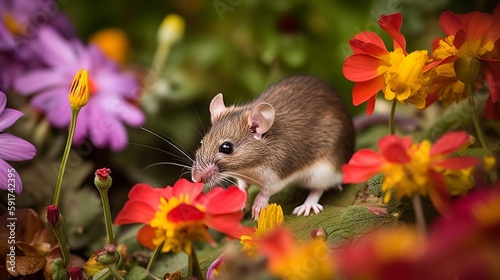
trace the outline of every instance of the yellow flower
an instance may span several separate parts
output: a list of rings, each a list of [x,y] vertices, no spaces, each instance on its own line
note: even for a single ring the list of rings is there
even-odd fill
[[[242,250],[246,252],[249,256],[255,254],[258,249],[258,246],[254,239],[264,238],[263,237],[278,226],[283,224],[284,219],[284,215],[281,206],[274,203],[269,205],[261,211],[259,220],[258,221],[257,227],[252,235],[242,235],[240,238],[240,242],[243,246]]]
[[[75,76],[72,83],[69,94],[69,98],[70,104],[73,109],[79,110],[88,103],[90,96],[89,82],[88,71],[84,69],[80,69]]]
[[[175,43],[181,39],[184,33],[185,25],[184,19],[180,16],[175,14],[170,14],[165,17],[162,22],[158,31],[158,40],[160,44],[166,44],[171,45]]]
[[[377,72],[382,71],[387,71],[385,74],[385,79],[386,85],[382,90],[384,93],[387,100],[397,99],[400,103],[404,103],[408,102],[414,104],[417,108],[421,109],[425,107],[425,99],[427,95],[428,88],[429,76],[423,72],[423,68],[428,58],[427,51],[415,51],[405,56],[402,49],[400,48],[390,53],[390,66],[380,66]]]
[[[470,167],[472,168],[468,168],[456,170],[451,170],[447,169],[442,173],[445,179],[446,185],[451,195],[461,195],[467,193],[475,184],[474,180],[473,175],[474,168]]]

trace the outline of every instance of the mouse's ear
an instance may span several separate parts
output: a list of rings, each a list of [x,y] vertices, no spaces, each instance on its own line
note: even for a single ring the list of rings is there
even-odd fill
[[[275,113],[274,109],[271,104],[267,103],[258,103],[252,110],[248,118],[248,124],[249,128],[252,132],[256,140],[262,139],[262,135],[268,131],[271,127],[274,121]]]
[[[212,124],[219,118],[226,109],[223,99],[223,94],[219,92],[212,100],[210,104],[209,109],[211,116],[211,120]]]

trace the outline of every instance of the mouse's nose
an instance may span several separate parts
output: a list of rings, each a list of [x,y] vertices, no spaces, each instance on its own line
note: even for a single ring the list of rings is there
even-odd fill
[[[213,164],[211,164],[207,166],[196,166],[198,165],[193,166],[192,173],[192,181],[196,183],[200,182],[204,182],[204,183],[211,179],[211,178],[217,174],[217,167]]]

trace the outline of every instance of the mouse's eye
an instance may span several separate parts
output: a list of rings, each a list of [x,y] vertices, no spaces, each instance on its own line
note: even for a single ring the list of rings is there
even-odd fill
[[[233,151],[233,144],[229,142],[225,142],[221,144],[219,148],[219,152],[226,154],[231,154]]]

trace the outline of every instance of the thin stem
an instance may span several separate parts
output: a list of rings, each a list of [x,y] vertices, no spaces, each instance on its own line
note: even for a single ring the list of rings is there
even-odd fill
[[[153,70],[155,74],[161,73],[162,70],[165,64],[167,58],[170,52],[170,45],[168,44],[159,44],[154,56],[152,64],[152,70]]]
[[[482,148],[487,149],[489,149],[488,148],[483,131],[480,124],[477,112],[475,105],[474,98],[472,91],[472,84],[470,83],[466,83],[465,86],[467,96],[468,94],[469,106],[472,112],[472,117],[475,128],[477,134],[482,147]]]
[[[105,266],[109,269],[109,271],[114,279],[120,280],[124,280],[124,278],[120,275],[116,266],[116,264],[112,264],[112,265]]]
[[[427,236],[427,230],[426,225],[425,218],[422,206],[421,199],[420,195],[416,194],[412,196],[412,202],[416,220],[416,223],[419,230],[422,234],[423,236]]]
[[[56,225],[54,225],[48,222],[46,222],[47,226],[53,231],[59,243],[62,256],[64,262],[64,266],[67,267],[69,264],[70,257],[69,254],[69,249],[65,240],[65,238],[62,231],[62,226],[64,222],[64,220],[61,214],[59,216],[59,220]]]
[[[157,257],[161,251],[162,248],[164,243],[162,243],[158,246],[157,246],[152,255],[146,268],[147,272],[150,272],[155,261]]]
[[[197,278],[195,279],[201,280],[205,280],[205,278],[203,274],[194,248],[192,248],[191,253],[192,254],[188,254],[188,276],[193,276]]]
[[[112,226],[112,219],[109,202],[108,191],[108,189],[104,190],[98,187],[97,189],[98,189],[100,194],[103,207],[104,217],[105,222],[108,241],[108,244],[115,244],[115,241]]]
[[[393,99],[392,106],[391,105],[390,122],[390,132],[393,136],[395,133],[395,112],[397,103],[397,99]]]
[[[55,189],[54,193],[53,204],[58,206],[60,193],[62,185],[63,177],[66,165],[68,159],[75,130],[77,117],[79,110],[72,108],[71,107],[72,112],[72,116],[70,126],[69,132],[68,136],[59,171]]]

